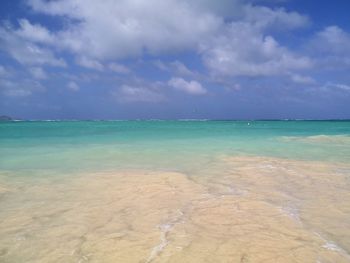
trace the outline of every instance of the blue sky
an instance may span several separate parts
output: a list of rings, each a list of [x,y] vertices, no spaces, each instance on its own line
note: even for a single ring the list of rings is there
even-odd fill
[[[108,0],[104,1],[86,0],[2,0],[0,6],[0,114],[27,119],[128,119],[141,118],[168,119],[191,118],[228,119],[264,119],[305,118],[309,119],[350,118],[350,23],[349,18],[350,2],[346,0],[332,1],[292,0],[224,0],[220,1],[202,0]]]

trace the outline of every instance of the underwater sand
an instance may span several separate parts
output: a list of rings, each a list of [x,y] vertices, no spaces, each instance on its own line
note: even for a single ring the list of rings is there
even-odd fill
[[[225,161],[230,165],[226,175],[220,178],[201,178],[195,181],[180,173],[172,172],[137,171],[84,174],[55,182],[42,179],[31,185],[18,182],[1,184],[0,243],[0,262],[350,262],[350,219],[349,166],[258,157],[226,157]]]
[[[84,142],[74,146],[55,137],[49,142],[60,141],[52,145],[45,141],[39,149],[36,142],[28,141],[15,147],[15,142],[7,138],[1,146],[5,153],[0,171],[0,262],[209,262],[310,262],[317,263],[350,262],[350,165],[348,153],[347,135],[317,135],[297,136],[281,133],[270,139],[263,136],[265,152],[248,151],[248,140],[244,143],[247,147],[230,151],[224,149],[232,144],[239,145],[239,140],[244,137],[218,139],[217,133],[212,139],[205,135],[198,141],[192,137],[184,139],[184,145],[167,137],[161,145],[149,138],[135,143],[128,141],[107,145],[95,141],[91,144]],[[276,151],[282,146],[288,156],[277,156]],[[329,159],[323,158],[330,149],[334,151]],[[99,165],[93,163],[99,156],[104,158],[99,160]],[[123,165],[111,166],[115,162]],[[260,141],[253,141],[258,146]],[[152,147],[147,144],[150,139]]]

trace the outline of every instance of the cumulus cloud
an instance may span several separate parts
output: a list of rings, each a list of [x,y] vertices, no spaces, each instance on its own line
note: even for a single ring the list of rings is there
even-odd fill
[[[315,84],[316,82],[314,78],[313,80],[313,78],[309,76],[305,76],[297,74],[291,74],[290,77],[293,82],[301,84]]]
[[[235,23],[228,28],[227,33],[222,35],[218,38],[207,44],[202,46],[202,53],[205,65],[216,75],[237,76],[268,76],[272,75],[285,74],[291,71],[308,69],[312,66],[312,62],[309,58],[295,54],[279,44],[272,36],[265,36],[260,32],[250,25],[245,23]]]
[[[328,26],[323,29],[315,34],[308,43],[306,48],[308,53],[314,56],[317,63],[319,69],[335,70],[342,69],[350,67],[350,33],[341,28],[337,26]]]
[[[177,78],[173,78],[168,81],[168,85],[174,88],[185,92],[189,94],[196,95],[202,95],[207,93],[207,90],[198,82],[193,80],[191,81],[187,81],[182,78],[175,77]]]
[[[76,63],[80,66],[100,71],[107,68],[118,73],[127,73],[128,69],[121,65],[114,63],[106,65],[103,61],[109,61],[117,59],[141,56],[145,54],[157,55],[166,52],[175,52],[187,50],[198,51],[209,70],[214,74],[234,76],[265,76],[278,74],[310,67],[311,62],[308,58],[299,56],[279,44],[276,39],[265,33],[273,30],[289,30],[304,27],[309,24],[309,17],[295,12],[289,12],[282,8],[271,8],[249,3],[249,1],[235,0],[212,1],[206,0],[142,0],[120,1],[108,0],[101,4],[93,0],[63,0],[57,1],[35,0],[28,0],[28,4],[34,11],[49,15],[63,18],[67,21],[65,27],[54,32],[38,24],[34,24],[25,19],[19,21],[20,26],[13,35],[31,42],[30,45],[12,50],[8,49],[16,59],[22,63],[33,64],[59,64],[51,50],[46,47],[53,46],[60,50],[68,50],[76,56]],[[158,66],[176,75],[183,76],[190,76],[194,74],[184,64],[178,61]],[[46,60],[35,61],[35,57],[31,53],[40,53]],[[45,44],[46,48],[36,45],[35,43]]]
[[[282,75],[291,81],[301,84],[311,84],[315,81],[305,72],[313,67],[314,59],[290,49],[281,42],[275,34],[284,31],[288,32],[306,27],[311,23],[308,16],[281,8],[273,8],[260,5],[263,1],[235,0],[212,1],[208,0],[106,0],[102,4],[94,0],[27,0],[28,6],[35,12],[62,19],[64,27],[52,29],[25,19],[20,19],[17,27],[4,25],[0,27],[0,47],[21,64],[30,66],[29,70],[35,79],[45,79],[44,65],[65,67],[67,63],[57,54],[70,53],[74,57],[66,61],[73,61],[79,66],[97,71],[96,74],[106,71],[122,74],[131,74],[130,69],[119,62],[123,59],[143,58],[148,55],[173,54],[186,51],[201,59],[212,80],[219,79],[234,80],[235,84],[239,77],[266,77]],[[196,80],[186,81],[185,79],[200,79],[202,84],[206,76],[200,77],[198,71],[189,68],[181,61],[164,62],[159,60],[154,63],[158,68],[169,73],[175,77],[168,82],[170,86],[191,94],[206,94],[206,89]],[[348,51],[344,44],[349,42],[349,35],[338,27],[330,27],[314,36],[328,44],[335,53],[340,54]],[[137,85],[127,85],[118,92],[127,98],[133,92],[141,97],[152,97],[153,89]]]
[[[103,5],[93,0],[63,0],[57,1],[29,0],[29,4],[33,10],[50,15],[61,16],[72,20],[68,27],[56,33],[60,41],[56,41],[57,44],[79,54],[89,55],[97,59],[117,58],[142,55],[144,51],[151,54],[157,54],[167,51],[190,49],[196,49],[199,44],[208,38],[212,37],[226,25],[225,19],[229,18],[233,21],[244,21],[262,30],[269,28],[292,29],[306,26],[309,21],[308,17],[295,12],[288,12],[282,8],[276,9],[248,4],[243,1],[226,1],[172,0],[162,1],[158,0],[104,1]],[[24,32],[35,31],[38,38],[49,42],[53,35],[38,25],[34,26],[24,20],[22,27]]]
[[[10,74],[6,68],[4,66],[0,65],[0,77],[5,77],[10,75]]]
[[[120,102],[161,102],[166,99],[161,90],[164,85],[160,82],[149,83],[139,79],[133,81],[130,83],[124,84],[118,89],[112,91],[112,96]]]
[[[47,65],[61,67],[66,67],[66,62],[61,58],[57,58],[52,50],[46,47],[42,47],[31,42],[24,38],[10,27],[2,26],[0,28],[0,48],[11,56],[20,63],[24,65]]]
[[[25,72],[21,72],[14,70],[6,68],[0,64],[0,94],[9,97],[25,97],[29,96],[35,92],[41,92],[45,91],[45,87],[38,81],[27,77],[28,74]],[[34,74],[38,73],[35,68],[29,68],[29,72]]]
[[[34,92],[40,92],[45,91],[45,87],[40,84],[39,82],[28,79],[21,79],[17,80],[13,79],[0,79],[0,91],[3,95],[11,97],[25,97],[30,95]]]
[[[77,58],[76,61],[77,64],[83,67],[96,70],[101,71],[104,69],[104,66],[97,60],[92,59],[84,56]]]
[[[157,92],[157,91],[153,90],[143,87],[124,85],[123,85],[119,91],[115,91],[111,94],[115,97],[120,101],[125,102],[158,102],[164,100],[164,96]]]
[[[79,91],[80,89],[79,85],[75,82],[74,81],[70,81],[67,85],[67,88],[72,91]]]
[[[44,27],[39,24],[32,24],[26,19],[20,19],[19,22],[20,27],[14,32],[15,34],[24,39],[35,42],[42,43],[53,44],[56,40],[54,35],[50,33],[50,31]]]
[[[346,84],[340,83],[327,82],[326,84],[321,87],[321,89],[325,90],[327,91],[336,89],[339,90],[347,92],[350,92],[350,85]]]
[[[316,34],[312,41],[312,48],[322,52],[334,54],[339,55],[350,55],[350,34],[337,26],[329,26],[324,29]]]
[[[169,72],[176,75],[183,76],[191,76],[195,75],[195,73],[189,69],[186,65],[181,62],[177,60],[167,63],[163,62],[160,60],[156,60],[155,62],[154,60],[154,65],[159,69],[163,71]]]
[[[47,79],[48,76],[47,75],[45,71],[40,67],[32,67],[28,69],[28,70],[32,76],[36,79]]]
[[[69,27],[57,33],[60,40],[59,45],[79,54],[89,54],[92,58],[109,59],[140,55],[145,51],[151,54],[158,54],[162,52],[192,48],[196,46],[200,40],[211,34],[222,24],[222,19],[209,12],[198,9],[189,1],[182,1],[168,0],[164,1],[154,0],[142,1],[138,0],[124,1],[106,1],[102,4],[93,0],[68,0],[54,1],[32,0],[28,2],[33,10],[51,15],[66,17],[72,21]]]
[[[310,20],[307,16],[300,14],[296,12],[288,12],[283,8],[279,8],[273,9],[266,7],[262,6],[250,5],[246,5],[243,10],[242,21],[247,22],[256,28],[258,28],[261,30],[265,29],[284,30],[288,30],[300,28],[308,26],[310,24]]]
[[[110,63],[108,66],[111,71],[121,74],[126,74],[130,73],[130,69],[127,67],[121,64],[117,63]]]

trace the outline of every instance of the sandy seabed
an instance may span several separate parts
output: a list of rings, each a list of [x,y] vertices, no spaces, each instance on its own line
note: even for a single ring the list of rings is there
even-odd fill
[[[316,263],[337,262],[350,262],[350,170],[350,165],[252,156],[233,157],[223,156],[222,160],[227,164],[225,170],[218,172],[216,176],[189,176],[176,172],[150,171],[123,171],[83,174],[63,179],[41,179],[33,183],[6,179],[6,173],[0,179],[0,262],[189,262],[312,262]]]

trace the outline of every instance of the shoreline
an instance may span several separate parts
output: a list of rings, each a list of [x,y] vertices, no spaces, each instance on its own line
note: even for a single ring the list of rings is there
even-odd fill
[[[284,262],[314,262],[321,259],[335,262],[348,262],[349,256],[346,249],[339,242],[334,240],[320,230],[325,227],[336,235],[349,233],[335,229],[337,217],[349,208],[350,197],[338,187],[345,178],[339,174],[337,180],[328,172],[333,170],[334,166],[320,162],[297,161],[275,158],[241,156],[225,158],[231,168],[220,178],[201,176],[189,179],[186,175],[176,172],[134,170],[105,173],[82,174],[59,182],[47,179],[44,184],[22,185],[1,197],[2,208],[7,204],[1,213],[0,233],[2,244],[0,259],[35,260],[36,256],[45,261],[72,260],[113,262],[118,259],[127,262],[182,262],[188,260],[202,261],[207,259],[226,261],[250,260],[254,262],[274,258]],[[337,205],[332,211],[325,211],[323,207],[330,207],[336,199],[330,199],[331,194],[339,197]],[[29,256],[34,246],[39,254]],[[290,190],[298,188],[300,193],[296,196]],[[329,222],[329,214],[334,216],[334,224]],[[41,243],[49,239],[52,245]]]

